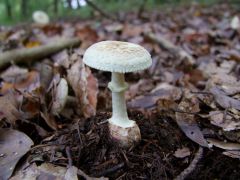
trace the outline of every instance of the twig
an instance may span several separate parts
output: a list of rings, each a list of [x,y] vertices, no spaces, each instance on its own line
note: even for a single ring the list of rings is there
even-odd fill
[[[91,1],[87,0],[85,0],[87,4],[97,11],[103,16],[107,18],[116,21],[114,20],[118,20],[113,16],[111,16],[101,9]]]
[[[38,145],[37,145],[31,148],[30,151],[33,151],[37,149],[49,146],[62,146],[66,144],[40,144]]]
[[[180,57],[181,60],[185,60],[189,62],[187,63],[194,64],[195,64],[196,60],[189,54],[184,50],[183,49],[178,47],[171,42],[165,38],[161,36],[158,36],[152,33],[146,33],[145,36],[146,37],[152,41],[156,43],[162,48],[170,52],[179,57]]]
[[[196,115],[199,113],[189,112],[184,111],[177,109],[172,109],[172,111],[179,113],[187,114]]]
[[[68,161],[68,166],[71,167],[73,163],[70,151],[70,147],[68,145],[65,149],[67,155]]]
[[[205,91],[190,91],[191,93],[196,94],[203,94],[212,95],[212,93]]]
[[[98,174],[98,176],[102,176],[113,173],[118,170],[122,168],[123,166],[124,168],[124,163],[119,163],[121,164],[117,164],[117,165],[110,168],[102,171],[102,172]]]
[[[89,176],[81,170],[79,169],[78,168],[77,174],[83,177],[87,180],[108,180],[108,178],[103,177],[97,178],[91,177]]]
[[[79,167],[80,159],[81,152],[83,143],[82,140],[79,127],[79,125],[77,122],[76,126],[78,134],[79,139],[78,150],[78,156],[77,167]]]
[[[203,153],[203,148],[201,147],[200,146],[197,153],[196,153],[194,158],[188,167],[183,171],[176,177],[175,176],[174,180],[183,180],[187,178],[189,174],[193,172],[197,165],[199,161],[202,157]]]
[[[94,167],[94,169],[98,170],[103,169],[103,168],[108,166],[109,164],[113,164],[118,162],[117,159],[112,159],[108,160],[104,162],[103,163],[98,165],[99,166]]]
[[[71,47],[80,45],[81,41],[77,38],[67,38],[69,39],[63,38],[59,38],[48,44],[37,47],[29,48],[25,48],[8,51],[1,53],[0,54],[0,68],[1,68],[11,63],[12,62],[18,63],[19,62],[25,62],[34,61],[48,56],[62,50],[63,49]]]

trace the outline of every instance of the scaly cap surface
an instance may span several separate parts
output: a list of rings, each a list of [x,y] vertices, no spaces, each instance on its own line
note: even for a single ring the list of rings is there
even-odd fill
[[[152,65],[152,61],[151,56],[148,51],[141,46],[136,44],[126,42],[116,41],[103,41],[94,44],[87,49],[84,55],[83,59],[84,63],[93,68],[105,71],[124,73],[127,72],[132,72],[142,70],[147,68]]]

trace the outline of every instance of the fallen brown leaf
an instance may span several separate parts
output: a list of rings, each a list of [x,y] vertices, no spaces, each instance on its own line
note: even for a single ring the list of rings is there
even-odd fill
[[[16,130],[6,129],[0,129],[0,156],[1,154],[0,163],[0,179],[8,179],[12,174],[14,170],[16,165],[21,157],[28,152],[32,145],[33,145],[33,141],[26,135],[23,133]]]
[[[225,92],[221,90],[217,87],[214,87],[210,89],[210,91],[213,95],[217,103],[222,107],[226,109],[229,108],[234,108],[238,110],[240,110],[240,101],[228,96],[224,93]]]
[[[96,114],[96,107],[97,101],[98,85],[97,80],[91,73],[90,69],[84,65],[82,60],[77,54],[73,54],[71,58],[75,60],[72,61],[74,62],[71,67],[67,71],[67,78],[69,83],[73,89],[78,99],[80,114],[84,115],[84,117],[88,117],[92,116]]]
[[[2,83],[1,93],[4,94],[13,89],[16,89],[23,92],[30,92],[40,87],[40,77],[38,72],[33,70],[33,71],[28,72],[26,78],[22,79],[22,80],[15,83],[11,83],[5,82]]]
[[[184,158],[190,155],[191,153],[189,149],[190,148],[184,147],[180,149],[179,147],[176,151],[175,150],[174,156],[178,158]]]
[[[240,150],[240,144],[238,143],[234,143],[226,142],[211,138],[207,138],[207,142],[208,141],[210,145],[213,145],[219,148],[227,150]]]
[[[18,109],[19,104],[16,97],[14,97],[14,93],[9,93],[5,95],[0,97],[0,121],[4,118],[6,118],[8,122],[12,124],[13,125],[15,124],[16,120],[21,119],[22,116],[21,115],[20,111]]]
[[[227,111],[226,114],[224,112],[218,111],[212,111],[209,113],[211,124],[212,124],[217,126],[223,128],[224,131],[230,131],[240,129],[240,122],[236,119],[234,119],[234,117],[229,115]]]
[[[195,97],[189,97],[183,99],[178,106],[178,111],[180,112],[176,112],[176,119],[177,123],[186,136],[195,142],[202,146],[207,147],[208,147],[208,145],[199,127],[198,126],[194,113],[199,112],[199,103]]]

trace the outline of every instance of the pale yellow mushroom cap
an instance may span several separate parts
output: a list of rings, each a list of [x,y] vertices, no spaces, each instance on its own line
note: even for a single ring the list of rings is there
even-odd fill
[[[152,62],[151,56],[147,50],[141,46],[139,45],[127,42],[115,41],[103,41],[94,44],[87,49],[84,55],[83,59],[84,63],[93,68],[105,71],[116,72],[120,73],[131,72],[142,70],[143,70],[151,66]]]

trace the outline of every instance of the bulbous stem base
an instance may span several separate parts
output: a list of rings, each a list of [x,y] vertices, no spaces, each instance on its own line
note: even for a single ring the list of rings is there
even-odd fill
[[[135,121],[131,121],[133,122],[131,127],[127,127],[127,128],[116,125],[111,123],[111,121],[109,121],[109,126],[108,124],[109,130],[110,135],[113,140],[114,141],[121,147],[127,149],[136,145],[141,139],[141,135],[140,130],[138,126]]]

